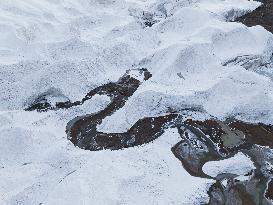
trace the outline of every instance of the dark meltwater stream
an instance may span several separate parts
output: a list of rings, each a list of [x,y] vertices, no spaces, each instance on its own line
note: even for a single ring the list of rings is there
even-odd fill
[[[127,132],[121,133],[105,133],[97,131],[97,125],[101,124],[102,120],[124,106],[129,97],[133,95],[142,82],[131,76],[129,71],[118,81],[100,86],[90,91],[81,101],[71,102],[60,102],[53,105],[46,101],[46,96],[39,96],[26,110],[33,110],[42,111],[64,109],[68,109],[74,106],[79,106],[96,95],[106,95],[110,97],[111,101],[105,109],[93,114],[78,117],[68,122],[66,131],[69,140],[76,146],[83,149],[93,151],[97,151],[105,149],[116,150],[142,145],[150,142],[160,137],[166,128],[177,128],[182,140],[175,145],[170,152],[180,161],[187,172],[196,177],[209,178],[213,179],[217,182],[208,191],[210,198],[209,204],[214,205],[241,205],[253,205],[258,204],[265,205],[270,204],[273,199],[272,182],[273,171],[270,167],[273,163],[272,155],[273,141],[273,127],[269,125],[248,123],[232,119],[221,121],[214,119],[203,121],[198,121],[189,119],[185,119],[185,114],[177,113],[169,113],[168,115],[155,117],[149,117],[138,120]],[[222,173],[215,177],[208,176],[201,169],[206,162],[226,159],[234,156],[237,152],[241,152],[250,157],[255,165],[256,169],[248,173],[249,179],[245,181],[238,180],[237,175],[228,173]],[[143,77],[143,81],[148,80],[152,75],[145,69],[139,69],[138,71]],[[190,109],[185,109],[184,112],[199,112],[194,108]],[[227,184],[222,182],[227,180]]]

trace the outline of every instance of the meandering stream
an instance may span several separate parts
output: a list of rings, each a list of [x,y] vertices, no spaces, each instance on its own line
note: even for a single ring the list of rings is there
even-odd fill
[[[81,101],[71,102],[57,102],[54,106],[46,101],[46,96],[39,96],[26,110],[30,111],[35,110],[42,111],[62,109],[68,109],[74,106],[79,106],[96,95],[106,95],[110,97],[111,101],[105,109],[93,114],[78,117],[68,122],[66,131],[69,140],[76,146],[86,150],[97,151],[105,149],[116,150],[146,144],[156,139],[161,136],[165,129],[172,127],[177,128],[182,140],[174,145],[171,151],[182,164],[185,169],[193,176],[213,179],[217,182],[212,186],[208,192],[210,199],[209,204],[244,204],[248,205],[255,204],[270,204],[270,200],[273,200],[272,193],[272,180],[273,170],[268,169],[268,164],[273,164],[273,160],[271,157],[273,145],[273,127],[269,125],[259,124],[252,124],[239,121],[235,119],[228,119],[225,121],[219,121],[215,119],[211,119],[204,121],[198,121],[187,119],[180,113],[170,113],[164,116],[150,117],[139,119],[127,132],[121,133],[105,133],[97,131],[97,125],[101,124],[103,119],[112,114],[124,106],[128,98],[134,94],[142,81],[132,77],[129,71],[117,81],[100,86],[90,91]],[[249,179],[245,181],[238,180],[236,175],[228,173],[223,173],[215,177],[209,176],[203,172],[202,168],[205,163],[211,161],[227,159],[233,156],[240,151],[252,159],[255,165],[256,169],[249,173]],[[143,76],[143,81],[148,80],[152,75],[145,69],[138,69],[139,74]],[[183,110],[186,112],[198,112],[198,108],[194,108]],[[228,182],[225,186],[223,183],[224,180]]]

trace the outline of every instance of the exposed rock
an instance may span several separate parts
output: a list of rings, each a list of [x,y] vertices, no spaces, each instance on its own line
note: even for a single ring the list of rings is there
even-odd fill
[[[259,25],[263,26],[263,27],[272,33],[273,33],[273,0],[264,0],[262,5],[252,12],[238,18],[235,20],[241,22],[248,26],[252,26]]]
[[[267,192],[266,190],[266,195],[265,195],[267,199],[271,200],[272,203],[273,201],[273,179],[270,179],[272,180],[268,183]]]

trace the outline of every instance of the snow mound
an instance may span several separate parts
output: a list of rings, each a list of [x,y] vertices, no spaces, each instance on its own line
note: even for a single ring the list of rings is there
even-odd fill
[[[233,157],[224,160],[216,161],[212,161],[205,163],[202,169],[204,173],[210,176],[215,177],[220,174],[232,174],[240,176],[241,175],[246,175],[250,173],[251,171],[255,169],[255,167],[253,163],[250,158],[243,154],[244,153],[239,152]]]

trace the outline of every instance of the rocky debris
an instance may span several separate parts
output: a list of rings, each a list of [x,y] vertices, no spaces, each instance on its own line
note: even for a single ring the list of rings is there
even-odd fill
[[[52,88],[47,91],[41,94],[35,98],[29,107],[24,110],[29,111],[31,111],[36,110],[42,112],[54,109],[54,107],[58,106],[58,104],[63,103],[68,103],[70,102],[68,98],[61,93],[61,91],[55,88]]]
[[[147,27],[151,27],[156,23],[159,21],[154,19],[154,15],[148,12],[143,12],[143,14],[142,21],[146,28]]]
[[[273,135],[271,130],[273,126],[261,124],[252,124],[234,120],[228,120],[224,122],[212,119],[210,120],[200,121],[188,120],[182,123],[185,125],[182,133],[180,129],[182,141],[175,145],[172,150],[175,156],[181,161],[184,168],[193,176],[200,177],[212,178],[217,181],[208,192],[210,199],[209,204],[214,205],[224,204],[241,205],[262,204],[267,205],[271,204],[269,201],[271,194],[270,188],[271,184],[268,184],[273,175],[268,169],[267,163],[273,165],[273,160],[270,154],[273,151],[267,147],[271,147],[271,143]],[[208,176],[202,171],[202,167],[206,162],[225,159],[231,157],[239,151],[250,157],[255,165],[256,169],[244,176],[240,176],[229,173],[223,173],[215,177]],[[189,138],[187,133],[191,133]],[[256,144],[267,146],[258,146]],[[226,183],[222,183],[225,179]]]
[[[239,183],[235,183],[237,182],[233,180],[235,179],[228,179],[228,183],[227,187],[223,188],[223,186],[218,182],[213,185],[212,186],[209,191],[210,197],[209,205],[213,205],[257,205],[256,204],[252,196],[244,190],[244,186]]]
[[[138,23],[139,24],[140,24],[142,28],[148,27],[152,27],[154,24],[159,22],[160,20],[156,18],[156,14],[149,11],[145,11],[141,9],[129,9],[130,15],[134,17]]]
[[[202,167],[206,161],[216,160],[220,159],[220,157],[214,148],[213,144],[208,139],[203,137],[202,133],[198,130],[185,124],[180,127],[178,125],[178,129],[181,136],[182,140],[173,147],[172,151],[176,158],[177,158],[181,161],[184,168],[193,176],[207,178],[209,178],[209,176],[202,172]]]
[[[236,21],[242,22],[244,24],[248,26],[252,26],[259,25],[263,26],[263,27],[272,33],[273,33],[273,0],[264,0],[262,5],[252,12],[242,16],[236,19]]]

